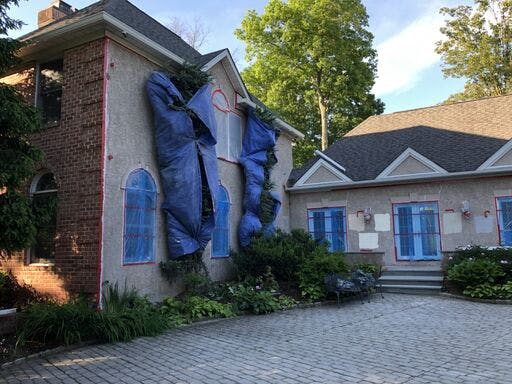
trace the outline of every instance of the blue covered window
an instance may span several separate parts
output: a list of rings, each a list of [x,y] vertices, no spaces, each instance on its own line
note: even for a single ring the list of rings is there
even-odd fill
[[[393,210],[394,219],[395,241],[396,252],[398,260],[439,260],[441,255],[438,206],[436,202],[425,202],[421,203],[415,203],[395,204]]]
[[[230,205],[228,192],[223,186],[219,186],[217,200],[217,206],[215,214],[215,228],[212,235],[212,257],[225,257],[229,256],[229,215]]]
[[[323,241],[327,241],[330,252],[341,251],[346,251],[346,231],[345,208],[341,207],[334,207],[332,208],[328,208],[312,209],[308,210],[308,224],[309,232],[315,240]]]
[[[500,245],[505,246],[512,246],[512,197],[501,197],[496,199],[497,204],[497,210],[499,230],[499,237]]]
[[[127,179],[125,187],[125,207],[124,242],[123,260],[124,264],[145,263],[155,261],[155,237],[156,215],[156,201],[157,195],[155,182],[150,174],[143,169],[136,169],[130,173]]]

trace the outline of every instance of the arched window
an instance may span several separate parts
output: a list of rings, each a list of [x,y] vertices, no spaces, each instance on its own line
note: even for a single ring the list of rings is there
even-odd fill
[[[212,257],[225,257],[229,256],[229,215],[230,205],[228,192],[223,186],[219,186],[217,198],[217,208],[215,214],[215,228],[212,237]]]
[[[52,173],[48,172],[37,176],[33,180],[31,189],[32,199],[32,203],[36,229],[36,236],[35,243],[30,252],[30,263],[46,263],[53,262],[55,258],[55,245],[57,212],[57,184]]]
[[[156,185],[151,175],[143,169],[136,169],[129,174],[126,181],[125,190],[125,211],[123,261],[124,264],[131,264],[151,262],[155,260],[155,237],[156,215]]]

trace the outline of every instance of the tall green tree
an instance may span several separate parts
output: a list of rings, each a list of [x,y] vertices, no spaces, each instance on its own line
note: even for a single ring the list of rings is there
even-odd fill
[[[436,52],[441,55],[443,62],[443,74],[447,77],[463,78],[467,79],[462,92],[451,95],[447,101],[457,101],[473,99],[482,97],[503,95],[512,92],[512,0],[475,0],[474,6],[460,6],[453,8],[441,8],[440,13],[450,17],[440,31],[446,36],[444,40],[437,42]]]
[[[306,139],[297,145],[294,155],[299,164],[310,158],[320,142],[323,150],[332,141],[340,137],[348,130],[368,116],[383,112],[383,103],[370,93],[374,81],[376,69],[376,52],[372,46],[373,35],[368,31],[368,16],[366,10],[359,0],[270,0],[261,15],[250,9],[234,34],[246,44],[246,56],[249,66],[241,74],[249,90],[271,108],[307,135]]]
[[[33,174],[36,166],[42,157],[41,152],[30,144],[29,136],[39,130],[40,126],[39,114],[35,108],[27,104],[17,88],[0,81],[0,250],[9,252],[22,249],[31,245],[34,241],[36,232],[31,200],[22,190],[28,180]],[[22,21],[11,19],[6,13],[12,5],[18,6],[18,0],[0,0],[0,77],[20,63],[16,54],[21,47],[21,43],[7,37],[8,31],[22,27]]]

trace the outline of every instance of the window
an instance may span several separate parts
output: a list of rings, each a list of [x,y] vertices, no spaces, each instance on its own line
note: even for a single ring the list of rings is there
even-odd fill
[[[497,212],[498,220],[499,240],[499,244],[503,246],[512,246],[512,197],[501,197],[496,199]]]
[[[147,263],[155,261],[155,237],[156,215],[156,199],[157,195],[155,182],[149,173],[142,169],[136,169],[130,173],[127,179],[125,189],[125,212],[124,235],[123,262],[125,264]]]
[[[441,254],[438,206],[436,202],[425,202],[423,203],[417,203],[395,204],[393,208],[395,239],[395,247],[398,260],[440,260]]]
[[[346,251],[346,231],[345,208],[341,207],[335,207],[331,208],[308,209],[308,224],[309,232],[315,240],[324,241],[328,241],[330,252],[341,251]]]
[[[57,210],[57,185],[53,173],[44,173],[34,179],[31,190],[33,211],[35,220],[36,232],[35,244],[30,251],[30,263],[50,263],[54,261],[55,257],[55,244],[56,232]]]
[[[231,110],[226,96],[220,89],[216,89],[212,94],[212,102],[215,108],[214,108],[217,125],[217,144],[216,148],[217,156],[224,159],[232,161],[238,161],[242,148],[242,117]]]
[[[217,208],[215,214],[215,228],[212,235],[212,257],[225,257],[229,256],[229,215],[230,205],[228,192],[223,186],[219,186],[219,189],[217,199]]]
[[[41,110],[44,124],[49,125],[56,124],[60,121],[63,77],[63,62],[61,59],[39,65],[39,76],[38,97],[37,104]]]

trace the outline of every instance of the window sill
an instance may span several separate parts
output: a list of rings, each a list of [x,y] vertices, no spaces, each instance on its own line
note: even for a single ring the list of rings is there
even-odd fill
[[[53,262],[37,262],[35,263],[29,263],[28,266],[31,267],[43,267],[43,268],[47,267],[51,267],[55,266],[55,263]]]
[[[47,129],[57,127],[60,125],[60,120],[58,121],[56,121],[45,123],[42,124],[42,129]]]
[[[213,256],[209,257],[213,260],[218,259],[226,259],[230,257],[230,255],[227,255],[223,256]]]
[[[156,264],[156,262],[154,261],[149,261],[147,262],[139,262],[123,263],[123,267],[126,266],[132,266],[143,265],[147,265]]]

